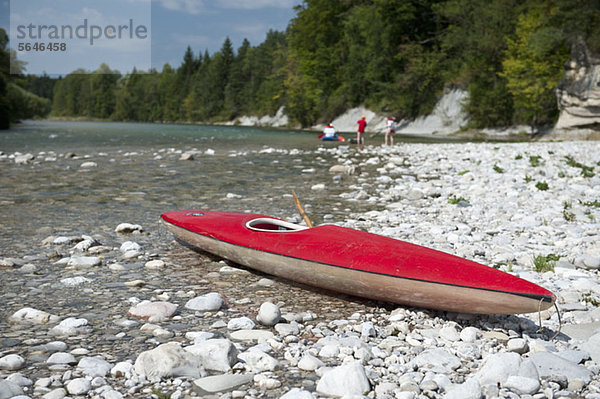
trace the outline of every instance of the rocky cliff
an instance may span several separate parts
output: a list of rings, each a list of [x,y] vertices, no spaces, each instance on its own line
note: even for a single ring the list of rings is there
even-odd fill
[[[593,57],[583,40],[573,45],[571,59],[565,66],[565,74],[556,91],[560,115],[559,119],[550,136],[560,138],[600,139],[600,58]]]

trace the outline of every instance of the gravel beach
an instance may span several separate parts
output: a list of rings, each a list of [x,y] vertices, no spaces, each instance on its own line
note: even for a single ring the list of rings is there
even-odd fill
[[[125,398],[271,398],[302,399],[330,397],[400,399],[433,398],[600,398],[600,144],[593,142],[533,143],[398,144],[394,147],[368,146],[361,152],[353,146],[323,146],[302,154],[316,163],[297,165],[313,204],[308,213],[331,206],[331,213],[321,214],[318,219],[435,248],[500,269],[543,286],[557,295],[559,313],[553,308],[538,314],[504,316],[461,314],[402,307],[322,291],[257,273],[178,244],[160,223],[128,218],[108,227],[103,219],[92,221],[83,233],[67,224],[33,229],[30,240],[1,252],[0,371],[0,398],[47,398],[82,397],[112,399]],[[0,154],[0,168],[7,171],[34,163],[41,155]],[[169,162],[167,157],[139,151],[140,167]],[[248,209],[243,193],[226,197],[227,208]],[[281,154],[278,163],[301,151],[272,149],[266,154]],[[36,167],[67,161],[60,154]],[[92,155],[81,168],[97,169]]]

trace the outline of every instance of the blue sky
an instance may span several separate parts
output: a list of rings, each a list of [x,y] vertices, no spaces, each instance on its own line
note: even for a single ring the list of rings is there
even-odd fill
[[[142,69],[149,64],[160,71],[166,62],[177,68],[181,63],[186,48],[189,44],[196,55],[208,50],[211,54],[220,49],[226,37],[231,39],[236,50],[246,37],[253,45],[258,45],[263,41],[269,29],[284,30],[295,13],[293,9],[302,0],[121,0],[112,2],[105,0],[0,0],[0,26],[9,32],[12,13],[13,21],[13,38],[16,33],[15,21],[17,15],[23,21],[30,21],[23,14],[43,14],[43,20],[45,24],[66,22],[55,22],[48,16],[55,13],[57,18],[64,18],[67,9],[80,8],[67,23],[75,25],[89,15],[95,15],[107,24],[118,18],[126,18],[135,17],[137,22],[144,17],[136,14],[144,10],[144,1],[151,13],[150,36],[146,42],[151,50],[146,51],[143,46],[132,41],[128,43],[105,40],[95,44],[93,53],[88,50],[69,54],[62,54],[62,59],[52,60],[52,56],[59,58],[60,54],[21,52],[21,58],[28,58],[27,73],[41,73],[45,71],[52,74],[69,72],[80,67],[91,71],[98,67],[102,56],[109,66],[123,72],[127,67],[124,59],[132,56],[135,52],[151,54],[147,61],[128,61],[139,63]],[[121,53],[115,52],[107,56],[102,51],[116,50],[119,46]],[[17,46],[16,41],[12,40],[8,45]]]

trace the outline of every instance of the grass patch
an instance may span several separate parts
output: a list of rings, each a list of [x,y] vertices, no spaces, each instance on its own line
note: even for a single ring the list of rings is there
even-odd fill
[[[448,203],[451,204],[456,205],[461,202],[464,202],[469,203],[469,200],[464,198],[465,197],[458,197],[454,195],[452,195],[448,197]]]
[[[530,156],[529,159],[530,166],[535,167],[543,166],[544,162],[541,156]]]
[[[592,201],[588,201],[584,202],[580,200],[579,199],[580,204],[585,205],[583,206],[594,207],[600,207],[600,201],[596,200]]]
[[[524,157],[520,154],[518,154],[517,156],[516,154],[515,160],[520,160]]]
[[[582,176],[589,178],[594,177],[595,175],[593,166],[588,166],[576,161],[572,156],[568,155],[569,156],[565,156],[565,161],[567,165],[573,167],[580,168]]]
[[[560,258],[560,256],[553,254],[549,254],[545,256],[541,255],[536,256],[533,261],[534,270],[540,273],[550,271],[554,271],[556,263]]]
[[[496,163],[493,167],[493,170],[498,173],[504,173],[504,169],[499,166]]]
[[[533,178],[531,176],[527,175],[526,175],[524,179],[525,183],[529,183],[533,181]]]
[[[549,187],[547,183],[548,182],[542,181],[544,182],[537,182],[535,186],[538,190],[542,191],[546,191],[550,188]]]
[[[595,307],[598,307],[600,304],[593,296],[592,298],[592,293],[590,292],[586,293],[583,293],[582,296],[582,301],[590,304]]]
[[[470,172],[470,170],[464,170],[466,171],[462,171],[457,174],[460,176],[462,176]]]

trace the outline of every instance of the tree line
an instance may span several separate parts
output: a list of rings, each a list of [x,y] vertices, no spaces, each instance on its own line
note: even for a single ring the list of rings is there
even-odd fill
[[[40,84],[36,78],[21,79],[20,87],[52,100],[51,114],[57,116],[94,118],[130,121],[195,121],[210,122],[230,120],[238,116],[273,114],[284,105],[287,115],[303,127],[330,120],[349,108],[361,105],[402,118],[411,118],[430,112],[445,89],[455,86],[469,91],[469,101],[464,106],[471,119],[471,128],[505,126],[513,124],[545,125],[554,123],[558,113],[555,90],[562,77],[573,43],[584,41],[593,54],[600,54],[600,0],[304,0],[284,32],[270,31],[262,43],[253,47],[246,39],[237,50],[227,38],[220,50],[210,55],[207,51],[196,53],[188,46],[180,66],[174,68],[167,64],[159,71],[135,71],[122,75],[105,64],[90,74],[80,70],[52,82],[52,97],[48,95],[48,85]]]

